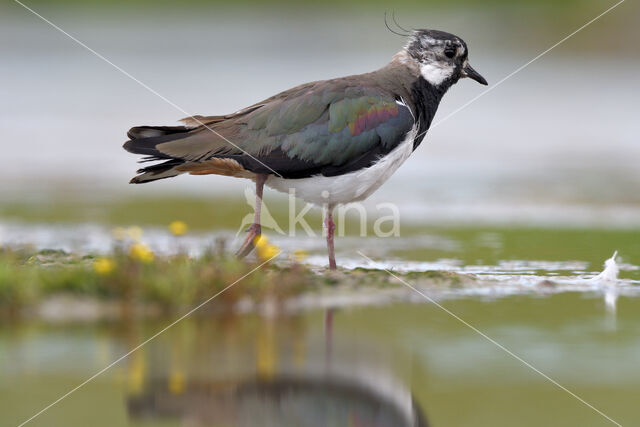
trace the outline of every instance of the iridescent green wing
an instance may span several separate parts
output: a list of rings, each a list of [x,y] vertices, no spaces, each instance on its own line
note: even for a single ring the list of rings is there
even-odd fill
[[[188,161],[202,161],[215,157],[234,158],[245,168],[257,173],[277,173],[283,177],[298,178],[321,174],[329,176],[341,174],[368,166],[397,146],[414,125],[414,118],[408,106],[376,87],[365,87],[334,80],[305,85],[276,96],[249,108],[248,111],[209,125],[216,133],[204,127],[193,129],[188,137],[160,143],[155,146],[158,151],[172,158],[179,158]]]

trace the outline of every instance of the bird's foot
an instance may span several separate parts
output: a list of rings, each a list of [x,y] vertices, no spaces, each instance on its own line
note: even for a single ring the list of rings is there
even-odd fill
[[[247,235],[241,246],[236,253],[237,258],[243,258],[253,251],[255,247],[255,241],[261,234],[261,228],[260,224],[253,223],[247,230]]]

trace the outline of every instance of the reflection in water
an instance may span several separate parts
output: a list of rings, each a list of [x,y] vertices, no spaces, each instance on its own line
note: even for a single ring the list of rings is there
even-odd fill
[[[409,390],[395,378],[389,365],[379,362],[380,351],[372,352],[361,343],[342,344],[335,342],[333,330],[333,312],[330,308],[324,315],[324,336],[305,341],[296,333],[276,337],[274,320],[267,319],[262,321],[255,337],[255,353],[253,363],[234,364],[233,370],[223,364],[208,363],[208,368],[188,377],[183,366],[189,362],[178,356],[179,348],[172,351],[169,374],[160,367],[149,366],[142,368],[135,360],[131,361],[129,393],[127,400],[127,410],[132,422],[150,420],[179,420],[181,425],[196,426],[220,425],[227,426],[272,426],[276,427],[325,426],[427,426],[426,419]],[[145,375],[148,369],[150,379],[140,388],[139,375]],[[344,353],[357,355],[353,362],[349,362],[349,357],[333,357]]]
[[[606,325],[609,330],[614,331],[617,329],[617,303],[619,295],[619,291],[615,285],[608,285],[605,289],[604,299],[606,311]]]
[[[40,425],[53,426],[131,427],[208,425],[239,426],[247,413],[261,422],[248,425],[267,425],[268,419],[285,426],[294,422],[283,417],[303,413],[302,425],[348,425],[347,411],[351,411],[351,426],[399,419],[403,422],[389,425],[424,425],[420,413],[424,409],[432,426],[555,426],[559,420],[571,420],[570,425],[595,425],[597,416],[584,405],[570,403],[570,398],[525,366],[518,364],[477,334],[433,305],[399,303],[382,306],[344,308],[333,313],[333,321],[314,310],[297,315],[266,318],[253,314],[192,316],[154,339],[53,410],[43,414]],[[571,292],[507,296],[500,298],[460,298],[444,301],[447,307],[580,396],[586,396],[623,425],[637,425],[637,391],[640,387],[640,300],[627,284],[615,284],[619,294],[615,330],[606,325],[602,284],[599,292]],[[173,319],[137,320],[132,321],[88,323],[0,322],[0,425],[17,425],[44,405],[47,396],[56,397],[76,386],[168,324]],[[330,359],[327,354],[327,344],[331,345]]]
[[[132,418],[178,418],[184,425],[195,426],[215,425],[234,426],[274,426],[289,427],[312,426],[427,426],[426,422],[420,410],[409,401],[411,412],[406,412],[406,407],[373,389],[351,380],[335,378],[330,375],[316,377],[311,376],[303,377],[278,377],[271,379],[248,379],[243,382],[193,382],[180,393],[173,393],[165,381],[152,382],[143,394],[128,398],[128,412]]]

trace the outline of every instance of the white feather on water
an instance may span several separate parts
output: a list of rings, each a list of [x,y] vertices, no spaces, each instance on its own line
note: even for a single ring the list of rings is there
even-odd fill
[[[617,253],[617,249],[611,258],[607,259],[604,264],[605,270],[590,280],[604,284],[604,302],[608,313],[613,316],[610,320],[612,328],[615,329],[615,316],[617,309],[617,300],[619,295],[618,284],[619,280],[618,275],[620,269],[616,261]]]
[[[614,282],[618,281],[619,267],[616,261],[617,253],[617,249],[611,258],[607,259],[604,264],[605,268],[602,272],[590,280],[596,281],[609,282]]]

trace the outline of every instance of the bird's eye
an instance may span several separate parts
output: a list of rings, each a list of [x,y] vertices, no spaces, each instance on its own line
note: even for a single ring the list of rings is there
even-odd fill
[[[446,48],[444,52],[445,56],[449,58],[453,58],[454,57],[456,53],[456,49],[452,48]]]

